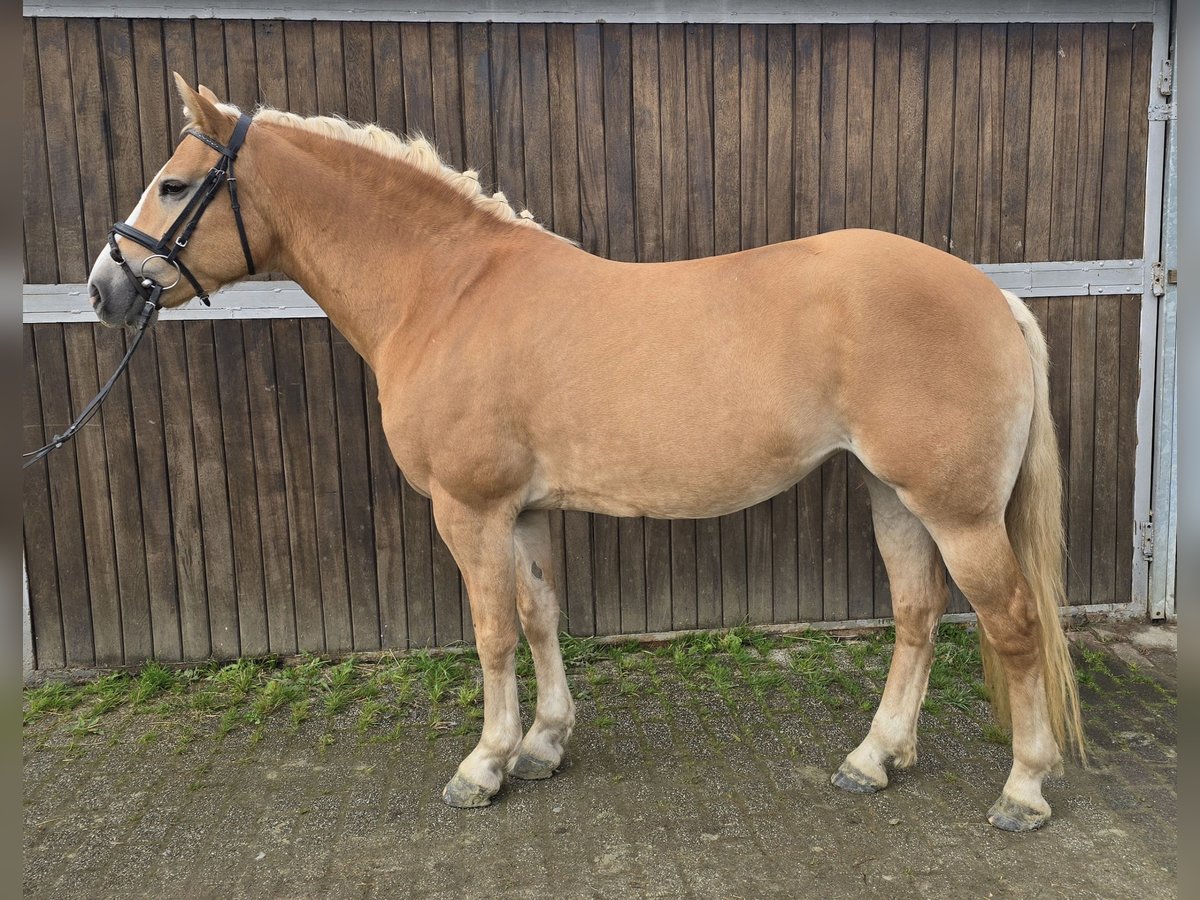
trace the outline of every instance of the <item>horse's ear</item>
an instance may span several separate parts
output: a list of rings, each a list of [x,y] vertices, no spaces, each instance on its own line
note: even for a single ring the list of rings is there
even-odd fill
[[[198,84],[198,93],[204,98],[208,100],[215,105],[221,102],[212,90],[203,84]]]
[[[176,86],[188,117],[197,129],[211,133],[215,131],[224,118],[217,108],[215,95],[203,87],[200,94],[192,88],[180,74],[176,72],[174,76]],[[206,90],[208,96],[203,95]]]

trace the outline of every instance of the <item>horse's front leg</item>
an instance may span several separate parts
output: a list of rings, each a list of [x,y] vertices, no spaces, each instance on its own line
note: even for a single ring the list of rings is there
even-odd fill
[[[549,777],[560,764],[575,721],[575,709],[567,681],[558,640],[560,609],[555,587],[548,511],[530,510],[520,514],[516,529],[517,602],[522,626],[530,645],[537,679],[538,695],[535,720],[523,741],[511,774],[521,779],[540,779]]]
[[[505,774],[514,764],[522,738],[515,664],[515,650],[518,639],[514,553],[515,510],[507,506],[480,508],[464,505],[434,490],[433,503],[436,525],[462,571],[468,592],[472,619],[484,682],[484,722],[479,743],[462,762],[442,793],[444,801],[453,808],[485,807],[501,787]]]

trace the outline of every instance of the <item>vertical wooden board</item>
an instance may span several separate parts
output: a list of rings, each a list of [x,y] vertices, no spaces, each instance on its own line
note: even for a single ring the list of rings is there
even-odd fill
[[[672,628],[677,630],[697,627],[698,619],[697,552],[697,523],[693,520],[675,520],[670,523],[671,580],[671,616]]]
[[[343,50],[341,26],[333,22],[312,22],[316,111],[320,115],[348,115],[346,72]],[[376,65],[380,66],[395,58],[392,53],[398,55],[398,32],[395,36],[396,50],[389,52],[391,48],[378,34],[375,38]],[[396,127],[394,115],[388,127]],[[362,84],[355,84],[356,89],[362,90]]]
[[[224,25],[224,49],[226,53],[226,76],[229,81],[229,102],[242,109],[253,109],[259,98],[259,90],[270,90],[271,102],[264,96],[262,100],[287,110],[288,86],[283,77],[284,67],[282,41],[277,31],[277,23],[255,23],[248,19],[229,19]],[[256,34],[256,26],[271,26],[270,34]],[[259,77],[259,68],[264,71]]]
[[[1032,28],[1030,110],[1027,175],[1028,184],[1024,232],[1026,261],[1043,261],[1051,258],[1050,235],[1052,186],[1054,179],[1054,144],[1055,100],[1057,92],[1057,26],[1038,24]]]
[[[346,22],[341,25],[342,53],[345,69],[345,115],[353,122],[376,122],[382,126],[398,132],[403,130],[403,119],[396,114],[403,110],[400,100],[402,89],[399,67],[388,64],[390,58],[381,51],[376,55],[374,44],[374,25],[364,22]],[[391,29],[379,29],[387,33]]]
[[[363,363],[355,350],[335,328],[331,328],[333,390],[339,450],[339,461],[344,510],[347,576],[353,633],[352,644],[356,650],[376,650],[381,648],[381,630],[376,561],[376,549],[366,407],[364,400]]]
[[[849,27],[847,35],[845,221],[846,227],[867,227],[871,225],[873,198],[871,194],[874,90],[877,79],[874,69],[875,37],[873,26],[857,24]],[[856,457],[847,456],[846,526],[847,534],[847,608],[849,618],[865,618],[872,615],[874,606],[874,544],[869,497],[865,485],[866,469]]]
[[[822,30],[820,110],[821,143],[820,148],[820,227],[821,232],[842,228],[846,226],[846,192],[848,76],[848,30],[846,26],[828,26]]]
[[[723,582],[723,565],[726,560],[721,541],[720,519],[706,518],[695,521],[696,541],[696,625],[701,628],[712,628],[724,625],[722,600]]]
[[[595,626],[597,634],[606,635],[621,633],[621,598],[620,541],[618,520],[607,516],[592,515],[592,532],[593,576],[595,595]]]
[[[822,33],[819,25],[797,25],[795,29],[794,133],[795,157],[793,201],[794,216],[793,237],[804,237],[820,232],[821,173]]]
[[[526,202],[524,162],[524,144],[521,85],[521,51],[517,24],[511,23],[494,23],[491,27],[491,53],[492,127],[495,162],[495,175],[497,186],[519,210]]]
[[[137,202],[145,186],[142,170],[141,147],[139,137],[140,124],[136,74],[134,67],[134,40],[129,21],[116,19],[101,19],[99,23],[100,55],[105,114],[104,131],[107,137],[112,179],[113,217],[127,215]],[[160,45],[149,49],[161,57]]]
[[[317,96],[316,60],[313,23],[291,20],[282,23],[285,68],[286,72],[289,110],[299,115],[308,116],[318,114],[319,108]]]
[[[381,649],[408,647],[407,598],[407,578],[404,543],[401,477],[386,441],[381,422],[381,412],[376,381],[370,368],[363,365],[364,386],[374,526],[374,537]]]
[[[664,257],[663,234],[663,167],[659,57],[658,50],[658,25],[632,25],[632,122],[635,231],[636,239],[635,258],[639,261],[661,261]]]
[[[83,518],[77,462],[78,442],[72,442],[48,456],[45,463],[49,481],[51,510],[54,533],[63,639],[66,666],[90,666],[96,662],[92,625]],[[73,399],[70,393],[68,367],[62,324],[35,325],[34,337],[46,440],[62,433],[74,418]]]
[[[572,240],[580,240],[579,160],[576,113],[574,34],[573,26],[566,24],[552,24],[547,26],[549,119],[552,175],[552,201],[553,231]]]
[[[1127,603],[1131,601],[1132,579],[1129,575],[1134,551],[1134,517],[1133,500],[1137,436],[1137,401],[1140,380],[1139,373],[1141,296],[1133,295],[1120,298],[1120,331],[1118,423],[1117,427],[1116,528],[1117,563],[1120,573],[1116,585],[1116,603]]]
[[[805,622],[821,621],[823,617],[824,573],[822,472],[819,468],[801,481],[798,487],[797,504],[798,515],[797,536],[798,562],[798,620]]]
[[[310,433],[305,385],[303,352],[299,320],[271,320],[271,330],[275,361],[275,381],[277,392],[291,562],[297,637],[299,647],[316,653],[325,649],[325,640],[314,504],[313,479],[309,447]]]
[[[1082,25],[1059,25],[1058,30],[1058,55],[1055,104],[1053,173],[1051,188],[1050,251],[1053,259],[1072,259],[1074,254],[1076,231],[1075,205],[1077,200],[1080,112],[1080,96]]]
[[[327,319],[307,318],[299,321],[303,360],[302,366],[308,427],[308,446],[310,458],[321,605],[326,649],[332,653],[354,648],[347,570],[339,439],[333,380],[330,326]]]
[[[845,227],[869,227],[871,223],[872,143],[873,108],[875,77],[874,66],[874,26],[855,23],[848,28],[847,41],[846,102]]]
[[[56,568],[56,555],[47,464],[41,463],[23,471],[23,557],[29,589],[30,621],[34,643],[35,667],[40,670],[64,667],[66,663],[63,641],[62,614],[59,604],[60,593]],[[29,452],[43,445],[54,436],[43,424],[36,353],[34,343],[34,326],[25,325],[22,329],[23,351],[23,419],[22,452]]]
[[[1117,527],[1119,402],[1121,389],[1120,378],[1120,323],[1121,301],[1119,297],[1103,295],[1094,298],[1096,326],[1093,488],[1091,502],[1092,529],[1090,603],[1115,603],[1117,581],[1129,570],[1116,543]]]
[[[1124,254],[1126,201],[1126,168],[1129,151],[1129,108],[1131,89],[1132,32],[1126,24],[1114,23],[1109,28],[1106,55],[1106,77],[1098,242],[1097,251],[1099,258],[1122,258]]]
[[[465,23],[460,26],[462,108],[465,163],[479,171],[482,184],[494,184],[496,177],[492,145],[491,88],[489,40],[488,25],[483,23]]]
[[[948,252],[951,217],[954,170],[954,138],[955,62],[956,26],[936,24],[929,27],[929,50],[924,185],[924,213],[922,241]]]
[[[104,429],[102,414],[77,432],[75,443],[88,586],[96,664],[101,665],[118,665],[124,662],[120,615],[119,590]],[[75,407],[80,407],[99,389],[93,326],[69,324],[63,327],[69,390]]]
[[[605,25],[602,29],[603,93],[603,111],[607,226],[608,234],[606,255],[611,259],[633,261],[636,255],[632,145],[632,73],[630,29],[628,25]]]
[[[651,632],[672,630],[672,581],[671,522],[659,519],[646,519],[644,523],[645,537],[646,630]]]
[[[71,92],[74,103],[75,126],[78,143],[79,175],[82,191],[85,242],[83,248],[85,272],[90,271],[93,262],[104,246],[115,212],[112,205],[108,127],[98,40],[98,21],[72,18],[68,20],[67,32],[71,63]]]
[[[217,379],[212,322],[186,322],[183,329],[188,370],[190,410],[196,457],[196,473],[208,600],[209,628],[213,654],[218,658],[232,658],[239,655],[239,630],[230,515],[230,501],[226,477],[222,415]]]
[[[1132,25],[1132,51],[1129,114],[1127,171],[1125,196],[1126,212],[1125,247],[1124,258],[1139,258],[1143,256],[1144,214],[1146,198],[1146,176],[1149,123],[1147,113],[1150,97],[1153,25],[1146,23]]]
[[[259,491],[255,471],[255,450],[252,434],[247,375],[246,350],[241,322],[220,319],[211,325],[228,492],[230,527],[236,595],[238,642],[242,656],[262,656],[271,652],[261,528],[258,500]]]
[[[1004,68],[1004,108],[1002,150],[1000,211],[999,262],[1020,262],[1026,258],[1026,209],[1029,198],[1029,179],[1031,167],[1042,163],[1031,155],[1031,129],[1047,131],[1043,121],[1030,122],[1033,100],[1031,91],[1033,26],[1026,24],[1009,24],[1007,28],[1006,58]]]
[[[430,27],[430,49],[432,64],[433,137],[436,145],[443,156],[455,169],[463,170],[469,166],[464,157],[463,142],[463,125],[458,50],[458,26],[453,23],[432,23]],[[547,206],[545,213],[550,213]]]
[[[50,177],[40,74],[34,19],[27,17],[23,21],[23,55],[25,76],[23,80],[23,194],[22,219],[25,248],[25,281],[32,283],[58,283]],[[46,659],[55,658],[52,651]]]
[[[262,556],[269,650],[277,654],[290,654],[298,651],[295,608],[295,587],[292,574],[290,533],[279,408],[279,393],[270,320],[248,320],[241,323],[256,492]]]
[[[689,257],[696,258],[714,255],[713,86],[713,63],[712,28],[707,25],[689,24],[685,26],[687,180],[689,202],[688,225]],[[699,541],[707,529],[697,526],[697,536]],[[707,551],[698,549],[698,565]]]
[[[991,263],[999,261],[1002,193],[1002,176],[1004,165],[1004,128],[1006,25],[989,24],[982,26],[980,60],[979,136],[979,159],[976,238],[976,253],[972,261]],[[1025,113],[1025,109],[1013,112],[1019,115]]]
[[[566,587],[566,609],[567,631],[574,636],[587,636],[596,634],[591,541],[591,524],[589,514],[577,511],[565,511],[564,517],[565,564],[563,581]]]
[[[259,20],[254,23],[253,34],[253,45],[257,64],[254,104],[262,103],[279,108],[295,111],[291,95],[292,93],[287,62],[285,23],[277,20]],[[231,61],[231,90],[234,82],[232,75],[236,68]],[[227,46],[231,36],[227,28]],[[252,104],[242,109],[253,108]]]
[[[739,26],[723,24],[713,26],[713,79],[714,249],[717,254],[734,252],[742,248],[741,152],[740,41]],[[721,592],[721,624],[728,627],[744,623],[748,617],[747,535],[746,512],[740,511],[718,518]]]
[[[637,633],[646,631],[647,615],[647,596],[644,522],[641,518],[624,517],[617,520],[620,610],[620,632],[625,633]]]
[[[46,134],[48,167],[50,174],[50,202],[56,238],[55,244],[59,281],[78,284],[86,280],[87,266],[83,221],[83,201],[79,179],[74,175],[81,170],[76,135],[66,28],[63,19],[40,18],[35,24],[42,89],[42,103]]]
[[[123,378],[105,402],[103,414],[104,445],[107,455],[108,489],[118,586],[115,596],[119,601],[123,660],[126,664],[140,663],[154,656],[153,636],[145,550],[146,540],[158,540],[160,535],[147,535],[143,527],[140,495],[142,489],[128,383]],[[105,330],[95,330],[96,380],[97,386],[115,371],[126,350],[126,341],[123,332]]]
[[[186,42],[184,29],[175,29],[176,23],[166,23],[166,28],[180,39],[176,45],[176,53],[168,49],[167,64],[180,73],[185,71],[174,67],[179,64],[190,66],[196,77],[196,81],[187,84],[202,84],[221,98],[229,98],[229,68],[226,64],[226,38],[224,34],[224,26],[220,19],[197,19],[193,22],[179,23],[186,26]],[[184,118],[184,109],[176,96],[172,108],[179,108],[179,119]],[[238,78],[245,78],[245,74],[239,69]],[[192,61],[187,61],[186,56],[192,56]]]
[[[1068,552],[1072,574],[1067,586],[1069,599],[1076,604],[1090,602],[1093,474],[1095,431],[1096,344],[1096,300],[1091,296],[1071,298],[1071,355],[1070,452],[1068,470],[1071,489],[1068,495]]]
[[[405,133],[430,135],[434,134],[433,86],[429,26],[425,23],[401,23],[400,28],[400,56],[404,98]]]
[[[222,98],[231,100],[235,92],[245,101],[245,94],[253,94],[256,90],[256,76],[254,72],[252,25],[244,20],[227,35],[223,21],[197,19],[194,24],[194,61],[197,84],[204,84]],[[227,57],[232,57],[234,70],[231,74]],[[183,106],[177,97],[175,106]],[[192,49],[190,41],[187,48]]]
[[[157,489],[143,488],[140,492],[144,552],[149,598],[153,653],[157,660],[178,661],[183,658],[176,551],[172,538],[172,516],[164,430],[164,420],[157,362],[157,338],[153,330],[144,340],[145,344],[131,360],[126,376],[131,402],[131,415],[135,437],[138,479],[143,486],[158,485]]]
[[[176,553],[176,574],[183,656],[186,660],[207,658],[211,652],[202,524],[197,482],[197,464],[192,425],[191,401],[183,322],[159,322],[155,329],[172,524],[171,531]]]
[[[740,29],[740,101],[739,117],[740,171],[739,194],[740,216],[740,249],[748,249],[765,245],[768,241],[768,210],[767,175],[769,114],[768,99],[766,26],[742,25]]]
[[[773,525],[772,502],[768,500],[754,505],[745,511],[746,527],[747,609],[746,613],[748,621],[753,624],[769,624],[773,621],[774,609],[774,592]]]
[[[822,534],[823,616],[825,620],[845,620],[849,614],[848,558],[847,553],[848,511],[847,507],[848,457],[846,453],[840,452],[821,467],[823,511]]]
[[[145,162],[144,180],[148,182],[151,176],[168,157],[175,138],[185,126],[187,119],[175,86],[172,73],[178,72],[193,86],[198,83],[197,72],[196,36],[193,20],[161,20],[161,36],[163,51],[162,89],[167,102],[161,110],[169,122],[168,130],[161,132],[149,130],[144,124],[142,129],[143,155]],[[139,98],[143,106],[142,114],[144,123],[155,121],[153,98],[148,103],[139,66]],[[153,71],[147,73],[146,88],[152,83]],[[153,36],[151,32],[145,36],[146,41],[153,42]],[[219,87],[224,92],[228,88],[223,82]],[[158,161],[151,167],[149,156]],[[145,54],[138,54],[139,63]],[[217,39],[223,47],[223,38]]]
[[[766,36],[766,107],[767,131],[765,152],[766,222],[766,243],[776,243],[791,239],[794,219],[793,194],[794,38],[792,28],[786,25],[769,25]],[[769,501],[770,581],[771,587],[769,622],[795,622],[798,611],[797,550],[797,492],[792,486]]]
[[[450,550],[435,529],[432,539],[431,552],[431,565],[436,645],[443,646],[464,640],[463,622],[464,616],[468,611],[464,609],[464,592],[460,593],[460,574]]]
[[[1105,96],[1107,73],[1107,26],[1102,24],[1086,24],[1083,30],[1081,55],[1082,63],[1080,90],[1080,117],[1077,174],[1076,212],[1074,259],[1096,259],[1098,253],[1105,125]]]
[[[568,621],[566,587],[566,558],[564,514],[563,510],[549,510],[549,527],[552,552],[551,560],[553,579],[560,615],[557,629],[561,632],[567,631]],[[465,601],[465,588],[463,592]]]
[[[575,28],[576,102],[578,129],[578,155],[581,226],[580,238],[583,249],[601,256],[609,256],[604,117],[605,108],[603,68],[599,25],[584,24]]]
[[[409,646],[430,646],[435,642],[436,632],[432,566],[432,539],[434,524],[430,502],[416,492],[403,477],[401,481],[402,514],[405,560],[408,636]]]
[[[954,137],[949,251],[962,258],[974,262],[978,254],[977,225],[978,176],[980,129],[980,57],[981,31],[978,25],[959,25],[957,35],[953,121]]]
[[[901,27],[899,77],[899,120],[897,182],[897,233],[918,240],[922,239],[924,214],[924,165],[926,122],[926,81],[929,47],[929,27],[924,25],[906,24]]]
[[[897,230],[899,121],[900,103],[900,56],[901,25],[877,25],[875,29],[874,56],[874,87],[872,103],[870,174],[871,182],[870,205],[870,225],[874,228],[893,232]]]

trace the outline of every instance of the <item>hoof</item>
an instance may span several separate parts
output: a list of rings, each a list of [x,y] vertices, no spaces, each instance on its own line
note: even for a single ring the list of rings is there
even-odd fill
[[[991,808],[988,814],[988,820],[990,824],[999,829],[1011,832],[1023,832],[1035,830],[1043,826],[1049,819],[1049,813],[1039,811],[1021,804],[1010,801],[1002,795]]]
[[[471,782],[456,773],[443,789],[442,800],[450,807],[463,809],[485,807],[489,805],[492,794],[482,787]]]
[[[540,780],[550,778],[554,773],[557,765],[546,760],[522,753],[518,757],[510,772],[514,777],[524,780]]]
[[[867,794],[874,793],[886,787],[886,782],[882,784],[874,781],[856,768],[844,762],[837,772],[831,777],[831,784],[843,790],[854,793]]]

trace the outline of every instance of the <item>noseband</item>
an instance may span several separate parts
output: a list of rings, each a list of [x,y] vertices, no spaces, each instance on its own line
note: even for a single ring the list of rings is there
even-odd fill
[[[234,162],[253,118],[244,113],[240,116],[227,147],[197,131],[189,129],[186,133],[198,139],[219,153],[221,157],[164,235],[157,240],[125,222],[114,223],[110,231],[108,240],[110,255],[130,280],[143,305],[134,323],[135,333],[123,358],[110,378],[63,433],[56,435],[50,443],[24,454],[23,468],[28,468],[71,439],[93,418],[129,363],[161,305],[159,300],[162,293],[177,285],[180,277],[186,278],[204,304],[210,305],[209,296],[179,256],[186,247],[203,214],[214,198],[222,182],[227,182],[231,203],[249,275],[256,272],[238,202]],[[117,243],[118,234],[152,251],[139,267],[139,273],[135,273],[121,253]],[[156,257],[176,268],[177,278],[171,285],[161,285],[145,274],[145,264]]]
[[[110,231],[108,241],[111,258],[120,266],[141,298],[158,308],[158,296],[178,283],[180,275],[191,284],[197,296],[206,306],[210,305],[209,295],[180,257],[201,219],[223,182],[227,183],[231,205],[249,275],[256,272],[238,201],[234,163],[252,121],[252,115],[242,113],[239,118],[228,144],[224,145],[204,134],[190,128],[185,134],[196,138],[220,154],[220,158],[180,213],[162,236],[156,239],[125,222],[114,223]],[[136,274],[121,253],[117,243],[117,236],[126,238],[151,251],[152,255],[142,262]],[[144,273],[146,263],[156,257],[176,268],[177,280],[172,285],[160,285]]]

